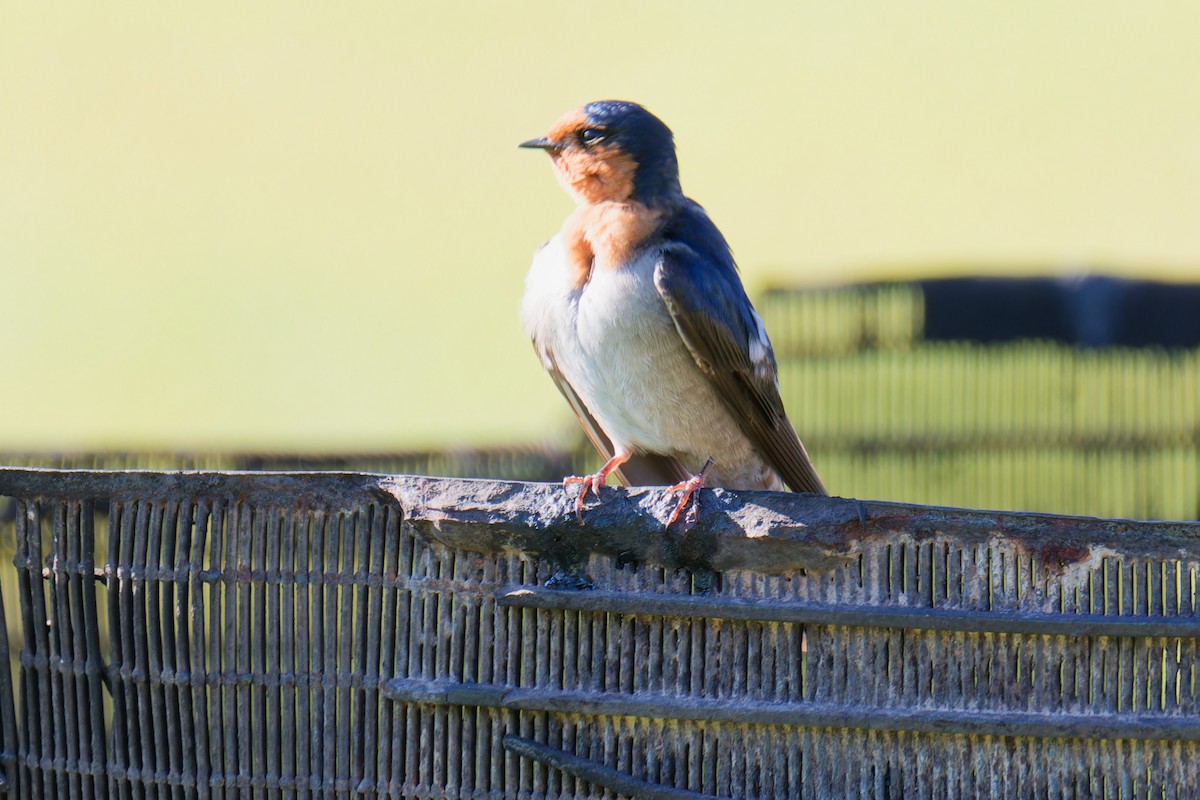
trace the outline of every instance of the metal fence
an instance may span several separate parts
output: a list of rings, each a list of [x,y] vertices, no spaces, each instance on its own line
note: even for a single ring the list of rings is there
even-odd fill
[[[767,292],[758,303],[778,355],[783,394],[790,413],[827,486],[837,494],[931,504],[1150,519],[1200,519],[1200,289],[1094,280],[1073,282],[1040,280],[954,280]],[[1164,317],[1182,330],[1162,331]],[[1154,344],[1153,332],[1160,331],[1163,344]]]
[[[1,790],[27,797],[401,797],[405,798],[1194,797],[1200,780],[1199,524],[1134,522],[953,510],[783,494],[704,491],[700,519],[686,532],[661,527],[669,505],[656,490],[607,490],[580,527],[561,488],[548,485],[362,474],[178,473],[0,469],[0,494],[13,498],[19,611],[24,633],[17,698],[0,674]]]

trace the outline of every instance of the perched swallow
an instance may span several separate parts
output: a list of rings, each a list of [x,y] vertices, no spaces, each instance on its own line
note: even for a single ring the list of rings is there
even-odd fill
[[[785,411],[780,395],[775,356],[761,320],[748,299],[727,242],[699,204],[682,195],[673,135],[664,123],[637,103],[599,100],[564,115],[545,136],[518,145],[547,151],[559,182],[578,204],[555,236],[538,250],[528,274],[520,315],[541,362],[571,406],[592,443],[608,461],[595,475],[565,478],[564,485],[581,484],[576,506],[580,519],[588,489],[597,494],[611,473],[625,485],[667,485],[683,493],[667,524],[671,526],[700,486],[795,491],[827,494]]]

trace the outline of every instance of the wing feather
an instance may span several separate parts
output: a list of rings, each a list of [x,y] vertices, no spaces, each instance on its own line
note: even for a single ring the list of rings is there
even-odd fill
[[[763,458],[780,473],[785,483],[795,491],[828,494],[786,414],[779,391],[775,358],[761,323],[742,287],[731,258],[716,259],[711,252],[707,257],[681,242],[667,242],[655,273],[655,283],[678,332],[702,373],[709,379],[728,410]]]

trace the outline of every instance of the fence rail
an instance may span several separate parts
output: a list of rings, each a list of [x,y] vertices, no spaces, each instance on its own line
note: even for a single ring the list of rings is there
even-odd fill
[[[686,530],[662,528],[670,505],[657,490],[605,490],[579,525],[561,488],[545,484],[356,473],[123,472],[0,468],[0,495],[11,497],[21,628],[18,693],[0,669],[0,791],[25,797],[391,797],[414,798],[764,797],[1191,797],[1200,783],[1200,523],[1127,521],[951,509],[772,493],[705,491],[696,524]]]

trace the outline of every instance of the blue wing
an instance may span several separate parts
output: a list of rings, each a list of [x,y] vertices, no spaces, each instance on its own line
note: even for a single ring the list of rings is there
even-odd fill
[[[663,256],[655,272],[655,284],[686,347],[745,434],[765,460],[780,473],[785,483],[795,491],[827,493],[794,429],[788,419],[779,392],[775,358],[765,331],[743,288],[726,241],[699,206],[689,200],[664,226]]]

